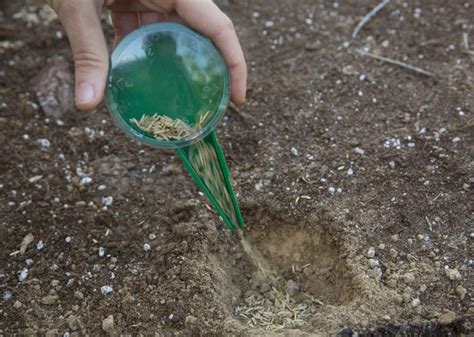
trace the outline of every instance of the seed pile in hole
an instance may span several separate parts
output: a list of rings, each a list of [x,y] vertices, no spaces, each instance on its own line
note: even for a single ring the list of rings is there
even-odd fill
[[[245,319],[249,327],[255,328],[259,327],[273,331],[278,331],[289,328],[295,328],[304,325],[313,315],[316,311],[316,305],[323,305],[323,303],[312,296],[305,293],[301,294],[304,299],[298,301],[283,290],[287,281],[282,277],[273,269],[260,252],[253,248],[250,243],[246,240],[242,231],[238,232],[243,250],[257,269],[257,273],[260,273],[264,282],[272,285],[270,290],[265,292],[258,292],[247,297],[242,305],[235,308],[236,315]]]

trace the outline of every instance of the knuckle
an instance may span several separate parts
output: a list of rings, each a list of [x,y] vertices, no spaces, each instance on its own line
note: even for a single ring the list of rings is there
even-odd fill
[[[107,66],[107,61],[101,57],[96,53],[86,50],[79,50],[74,52],[74,61],[76,68],[81,69],[88,69],[92,68],[95,69],[102,68]]]
[[[235,29],[233,22],[228,16],[224,14],[223,25],[223,29],[230,31],[234,31]]]

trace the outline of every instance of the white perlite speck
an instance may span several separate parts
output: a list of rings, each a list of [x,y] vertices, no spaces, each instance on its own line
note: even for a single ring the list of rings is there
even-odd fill
[[[41,175],[36,175],[38,176],[34,176],[30,178],[29,177],[29,182],[31,183],[35,183],[42,179],[44,177]]]
[[[411,304],[413,308],[414,308],[418,307],[421,303],[421,300],[417,298],[416,298],[412,300]]]
[[[111,196],[107,196],[109,197],[102,197],[102,205],[104,206],[108,206],[112,205],[113,201],[113,197]]]
[[[105,254],[105,249],[103,247],[99,247],[99,251],[98,253],[99,257],[103,257]]]
[[[274,22],[272,21],[266,21],[264,24],[265,28],[270,28],[274,26]]]
[[[337,190],[333,187],[329,187],[328,192],[332,195],[334,195],[336,191]]]
[[[39,240],[36,244],[36,249],[39,250],[43,249],[44,248],[44,244],[42,240]]]
[[[292,147],[291,150],[290,149],[292,155],[295,156],[299,156],[299,151],[294,147]]]
[[[376,259],[371,258],[368,262],[370,267],[372,268],[379,267],[380,265],[379,261]]]
[[[357,147],[355,149],[354,147],[354,152],[355,152],[360,155],[364,155],[365,154],[365,150],[361,149],[363,148]]]
[[[457,280],[461,280],[462,278],[462,276],[460,272],[456,269],[451,269],[448,267],[445,272],[447,277],[451,280],[453,281]]]
[[[29,271],[28,270],[27,268],[23,268],[19,273],[18,278],[19,282],[21,282],[25,281],[28,276]]]
[[[13,294],[9,291],[4,291],[2,295],[3,301],[6,302],[11,299],[12,295]]]
[[[347,172],[348,177],[349,176],[351,176],[355,173],[354,172],[352,168],[349,168]]]
[[[100,290],[102,295],[104,295],[104,296],[109,294],[109,293],[113,292],[113,288],[110,286],[102,286]]]
[[[65,242],[68,243],[70,243],[72,240],[72,238],[68,236],[68,237],[65,238]]]
[[[375,255],[375,249],[374,247],[370,247],[367,253],[367,257],[369,258],[373,258]]]
[[[50,146],[50,141],[47,139],[39,139],[35,142],[43,148],[49,148]]]
[[[151,250],[151,248],[150,244],[146,243],[143,245],[143,249],[146,253],[147,252]]]
[[[90,185],[93,181],[91,177],[85,176],[83,177],[82,177],[80,181],[80,185]]]

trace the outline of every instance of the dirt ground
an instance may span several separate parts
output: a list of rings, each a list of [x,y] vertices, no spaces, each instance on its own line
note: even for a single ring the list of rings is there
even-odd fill
[[[255,280],[255,268],[243,252],[237,237],[228,232],[172,152],[151,149],[133,142],[114,125],[104,106],[86,114],[73,109],[71,103],[72,59],[65,34],[56,19],[41,6],[26,6],[21,2],[0,1],[4,13],[0,20],[0,225],[0,336],[23,335],[74,336],[90,335],[221,336],[315,336],[319,335],[416,336],[466,336],[473,333],[473,247],[474,237],[472,200],[474,83],[474,4],[469,1],[392,1],[366,23],[354,40],[351,35],[357,24],[379,1],[231,0],[218,2],[234,21],[249,63],[248,103],[237,109],[231,107],[217,131],[225,152],[247,226],[245,235],[296,289],[317,299],[305,324],[275,332],[250,322],[238,312],[249,296],[265,294],[268,289]],[[358,49],[431,71],[433,77],[361,54]],[[109,38],[112,29],[104,22]]]

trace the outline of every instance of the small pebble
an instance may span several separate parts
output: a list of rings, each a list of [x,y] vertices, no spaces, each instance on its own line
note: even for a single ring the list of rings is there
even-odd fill
[[[399,240],[399,235],[397,234],[395,234],[390,237],[391,241],[396,242]]]
[[[21,282],[25,281],[28,276],[29,271],[28,270],[27,268],[23,268],[19,273],[18,278],[19,282]]]
[[[424,284],[423,283],[420,287],[420,292],[422,292],[422,293],[426,291],[427,290],[427,286]]]
[[[100,290],[102,294],[103,295],[107,295],[112,292],[113,292],[113,288],[110,286],[102,286],[100,289]]]
[[[102,197],[101,201],[103,206],[108,206],[112,205],[113,201],[113,197],[111,196],[107,196],[109,197]]]
[[[12,296],[12,293],[9,291],[7,290],[3,292],[2,297],[3,301],[6,302],[10,300]]]
[[[93,181],[91,177],[85,176],[86,177],[82,177],[80,181],[80,185],[88,185],[92,184]]]
[[[411,304],[412,308],[414,308],[418,307],[421,303],[420,299],[416,298],[412,300]]]
[[[14,305],[12,306],[16,309],[20,309],[22,307],[22,303],[19,301],[15,301]]]
[[[460,273],[457,269],[451,269],[447,268],[445,272],[446,276],[451,280],[453,281],[457,280],[461,280],[462,279],[462,275]]]
[[[270,28],[274,26],[274,22],[269,20],[270,21],[266,21],[264,24],[265,28]]]
[[[113,315],[109,315],[108,317],[103,320],[102,321],[102,329],[106,332],[110,334],[112,334],[114,329],[114,319]]]
[[[30,178],[29,177],[29,182],[31,183],[35,183],[42,179],[44,177],[41,175],[36,175],[38,176],[34,176]]]
[[[438,320],[441,325],[447,325],[452,323],[456,318],[456,314],[452,311],[448,310],[444,310],[442,314],[440,316]]]
[[[404,274],[402,278],[403,278],[403,280],[406,284],[410,284],[414,282],[415,281],[415,277],[413,273],[407,273],[405,274]]]
[[[41,299],[41,303],[47,305],[51,305],[56,303],[59,298],[59,296],[57,295],[47,295]]]
[[[32,243],[34,241],[34,237],[32,233],[29,233],[23,238],[19,248],[20,254],[24,254],[26,252],[28,245]]]
[[[355,152],[360,155],[364,155],[365,154],[365,150],[361,149],[363,148],[355,147],[354,149],[354,153]]]
[[[186,316],[185,320],[185,324],[188,324],[193,325],[197,322],[197,318],[193,316]]]
[[[391,247],[389,254],[390,252],[390,256],[393,258],[395,258],[399,255],[398,254],[397,250],[396,250],[392,248]]]
[[[379,267],[380,265],[379,261],[376,259],[369,259],[368,263],[371,268]]]
[[[374,247],[370,247],[368,250],[367,255],[368,258],[373,258],[375,255],[375,249]]]
[[[82,292],[77,290],[74,293],[74,297],[80,300],[83,300],[84,298],[84,296]]]
[[[50,141],[47,139],[39,139],[35,142],[43,148],[49,148],[50,146]]]
[[[467,293],[467,289],[460,285],[456,287],[455,291],[458,296],[462,301],[465,297]]]

